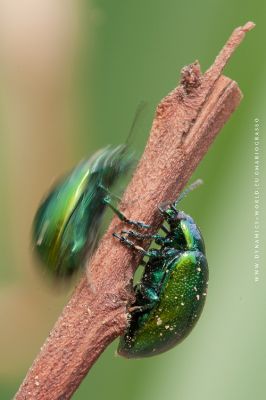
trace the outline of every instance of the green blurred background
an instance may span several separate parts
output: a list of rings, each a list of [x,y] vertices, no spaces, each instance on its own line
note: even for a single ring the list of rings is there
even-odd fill
[[[265,2],[258,0],[250,2],[222,0],[213,2],[208,0],[183,2],[177,0],[143,1],[94,0],[75,2],[75,26],[80,28],[77,41],[79,50],[75,54],[75,44],[67,39],[63,58],[66,65],[69,47],[75,64],[71,74],[66,73],[66,91],[55,86],[63,71],[58,69],[53,88],[43,82],[41,69],[26,82],[25,88],[14,79],[24,69],[10,73],[13,64],[4,45],[1,62],[0,147],[1,206],[0,211],[0,315],[1,321],[0,360],[0,399],[11,399],[71,293],[71,289],[57,294],[49,289],[46,282],[35,272],[30,241],[30,224],[38,203],[53,179],[84,157],[108,143],[122,143],[125,139],[139,101],[146,100],[150,105],[141,133],[135,139],[134,145],[139,155],[143,151],[156,104],[178,83],[180,68],[198,58],[204,72],[210,65],[233,29],[251,19],[258,26],[248,35],[233,57],[225,71],[226,75],[237,81],[244,95],[241,105],[226,125],[192,178],[201,177],[206,184],[185,200],[181,207],[195,218],[205,237],[210,270],[209,292],[203,314],[196,328],[182,344],[169,352],[154,358],[133,361],[115,357],[116,342],[112,344],[100,358],[73,397],[76,400],[95,398],[99,399],[158,400],[162,398],[184,400],[236,400],[265,399],[266,338],[265,233],[265,196],[265,190],[262,184],[265,180],[265,142],[263,136],[265,121],[265,10]],[[261,180],[260,195],[260,258],[259,281],[254,281],[254,118],[260,118],[260,176]],[[53,46],[55,56],[62,50]],[[31,84],[35,79],[43,84]],[[41,44],[39,56],[43,56]],[[66,17],[65,28],[69,21]]]

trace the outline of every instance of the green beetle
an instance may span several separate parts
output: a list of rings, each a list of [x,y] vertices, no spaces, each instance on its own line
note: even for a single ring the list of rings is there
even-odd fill
[[[176,208],[178,203],[186,194],[201,182],[197,181],[186,190],[175,202],[165,209],[159,208],[164,218],[164,222],[160,228],[164,233],[164,235],[157,234],[153,235],[143,234],[133,230],[122,231],[122,235],[114,234],[123,244],[140,252],[149,259],[144,265],[144,272],[140,283],[135,286],[135,303],[130,307],[129,324],[125,335],[121,337],[117,353],[128,358],[138,358],[152,356],[167,351],[182,341],[191,331],[199,318],[204,306],[207,291],[208,279],[208,266],[205,254],[205,248],[203,238],[199,229],[192,218]],[[136,241],[147,239],[153,239],[160,249],[150,248],[147,252],[128,238],[132,238]]]
[[[115,147],[107,147],[97,152],[89,159],[80,163],[71,173],[57,182],[38,209],[33,222],[33,241],[34,247],[45,268],[53,277],[60,278],[71,276],[84,265],[85,260],[91,255],[97,243],[102,217],[106,207],[110,202],[108,189],[116,182],[120,175],[128,171],[132,164],[133,159],[128,152],[128,145],[122,145]]]

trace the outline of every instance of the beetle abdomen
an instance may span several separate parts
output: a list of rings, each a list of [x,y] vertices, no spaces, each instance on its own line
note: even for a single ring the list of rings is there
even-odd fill
[[[188,335],[195,325],[202,311],[205,301],[208,279],[208,270],[207,261],[204,255],[198,251],[187,251],[182,253],[170,260],[167,266],[168,271],[165,276],[160,292],[158,301],[152,309],[146,312],[140,312],[133,315],[127,332],[121,339],[118,351],[119,354],[129,358],[136,358],[154,355],[165,351],[179,343]]]

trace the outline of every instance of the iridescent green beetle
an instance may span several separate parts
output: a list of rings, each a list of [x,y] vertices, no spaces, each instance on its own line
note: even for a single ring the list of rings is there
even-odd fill
[[[110,202],[108,195],[108,188],[114,184],[120,175],[126,172],[132,164],[132,158],[128,153],[128,145],[121,145],[116,147],[107,147],[94,154],[90,159],[82,162],[67,176],[62,179],[54,186],[37,211],[33,224],[33,241],[35,249],[47,271],[54,277],[62,278],[70,276],[78,270],[93,251],[97,242],[102,218],[105,208]]]
[[[154,235],[144,234],[132,230],[122,231],[122,235],[114,234],[123,244],[140,252],[149,259],[144,265],[144,271],[141,281],[134,287],[136,299],[130,310],[130,318],[129,325],[125,334],[120,340],[118,354],[128,358],[138,358],[156,355],[170,349],[182,341],[192,330],[200,316],[205,302],[208,282],[208,269],[203,238],[199,229],[192,218],[176,208],[178,203],[186,194],[201,182],[197,181],[186,190],[175,202],[165,209],[159,208],[164,218],[164,222],[160,228],[164,232],[164,236],[158,233]],[[136,240],[153,239],[160,248],[146,251],[128,238]]]
[[[131,223],[125,216],[111,204],[111,197],[117,197],[110,194],[109,190],[111,186],[115,184],[119,177],[130,170],[134,162],[132,154],[129,150],[131,140],[136,131],[137,126],[141,116],[146,107],[145,103],[141,102],[137,109],[125,144],[115,147],[109,146],[97,152],[88,160],[82,162],[54,186],[37,211],[33,223],[33,241],[34,247],[46,270],[53,277],[62,278],[71,276],[83,266],[94,250],[98,240],[102,217],[107,206],[114,210],[124,222]],[[134,225],[139,227],[138,223]]]

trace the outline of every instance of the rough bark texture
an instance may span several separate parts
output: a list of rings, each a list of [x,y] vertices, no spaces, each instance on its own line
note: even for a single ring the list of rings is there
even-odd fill
[[[155,230],[160,222],[157,210],[158,204],[175,199],[181,191],[220,130],[241,101],[242,95],[236,83],[228,78],[221,75],[224,66],[233,52],[243,39],[246,32],[252,29],[254,24],[250,22],[235,30],[210,69],[202,76],[198,62],[183,68],[180,85],[164,98],[158,106],[147,145],[132,180],[125,193],[120,208],[130,218],[144,221],[153,225]],[[131,288],[132,277],[139,260],[137,255],[120,244],[111,234],[115,231],[120,231],[124,226],[115,216],[88,266],[86,273],[75,290],[71,299],[65,308],[28,373],[15,398],[19,400],[26,399],[45,400],[69,399],[96,360],[107,346],[117,337],[123,333],[127,324],[127,306],[132,300],[133,294]]]

